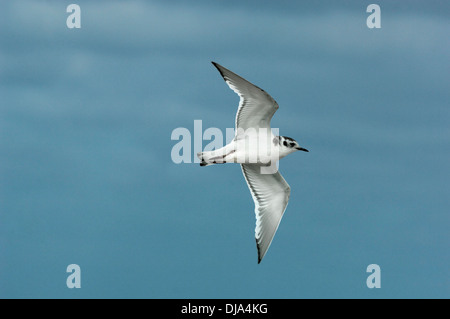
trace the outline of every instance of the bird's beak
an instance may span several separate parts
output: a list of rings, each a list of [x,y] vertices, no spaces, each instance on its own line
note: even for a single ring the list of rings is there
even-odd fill
[[[296,147],[296,149],[301,151],[308,152],[310,152],[306,149],[301,147]]]

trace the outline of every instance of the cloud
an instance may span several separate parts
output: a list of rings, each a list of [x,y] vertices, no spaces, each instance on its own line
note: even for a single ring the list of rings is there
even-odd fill
[[[199,296],[203,291],[172,275],[182,259],[186,278],[195,273],[200,282],[206,278],[230,288],[230,293],[240,286],[243,296],[253,295],[250,276],[245,288],[234,280],[227,282],[207,270],[222,266],[209,255],[220,246],[222,255],[247,257],[247,249],[236,253],[235,245],[223,245],[232,232],[235,244],[245,235],[252,250],[253,204],[238,167],[230,165],[199,170],[198,165],[175,165],[170,161],[171,131],[178,127],[192,128],[194,119],[203,119],[203,129],[214,126],[224,130],[233,125],[238,99],[209,62],[213,59],[267,90],[281,105],[272,122],[282,133],[297,139],[311,151],[307,156],[285,158],[281,169],[292,187],[293,196],[277,249],[295,264],[301,263],[313,271],[312,280],[325,277],[332,287],[333,279],[313,270],[333,259],[351,268],[339,250],[347,246],[355,262],[364,263],[358,249],[375,247],[377,241],[390,243],[387,252],[404,251],[405,244],[417,241],[417,231],[428,247],[443,245],[430,234],[445,215],[449,133],[448,124],[448,21],[445,4],[440,7],[432,2],[382,2],[382,29],[370,30],[365,26],[366,11],[360,1],[327,1],[315,2],[281,1],[263,5],[260,1],[229,1],[225,2],[195,1],[80,1],[83,28],[74,31],[66,28],[66,3],[59,1],[3,1],[0,5],[0,110],[2,189],[2,233],[12,244],[4,249],[9,284],[2,287],[13,287],[26,271],[23,261],[31,255],[42,265],[40,274],[48,275],[43,266],[58,263],[74,251],[91,263],[103,265],[97,257],[106,251],[116,270],[142,264],[141,271],[165,275],[160,277],[138,278],[150,287]],[[304,260],[303,253],[291,250],[305,239],[317,244],[309,245],[314,260]],[[284,293],[291,296],[298,294],[298,269],[286,272],[293,284]],[[277,283],[269,280],[260,286],[270,297]],[[26,291],[40,295],[42,287],[30,281]],[[251,269],[230,261],[243,275],[255,272]],[[104,279],[115,272],[107,267],[95,273]],[[218,187],[205,186],[213,177],[221,180]],[[364,247],[366,230],[375,244]],[[244,220],[234,206],[237,202],[247,214]],[[199,250],[204,232],[211,241]],[[382,228],[391,232],[380,234],[371,222]],[[328,247],[322,257],[317,245]],[[194,253],[197,259],[191,264],[185,263]],[[404,270],[395,257],[389,261]],[[102,285],[95,285],[102,294],[107,293]],[[308,220],[318,227],[307,230]],[[312,237],[297,236],[299,229]],[[405,231],[401,222],[412,221]],[[434,222],[420,223],[432,215]],[[217,216],[226,216],[217,227]],[[341,293],[341,281],[333,289]],[[117,279],[124,285],[127,277]]]
[[[80,2],[82,13],[82,30],[69,30],[65,25],[66,14],[64,4],[57,2],[16,1],[6,3],[1,20],[0,37],[5,49],[1,53],[0,63],[3,71],[0,76],[1,89],[9,104],[6,113],[24,123],[33,123],[35,118],[47,123],[58,122],[78,126],[90,131],[124,129],[130,127],[147,127],[152,134],[160,134],[161,127],[170,137],[170,127],[191,126],[194,119],[203,119],[206,125],[224,129],[232,125],[238,98],[227,88],[209,64],[209,60],[216,59],[269,91],[281,105],[273,124],[291,132],[300,124],[291,114],[298,114],[303,131],[315,131],[318,138],[335,142],[374,143],[405,145],[428,140],[440,145],[448,140],[445,125],[432,129],[422,122],[417,122],[417,116],[430,117],[422,107],[424,92],[431,80],[437,97],[444,92],[447,77],[441,64],[448,51],[448,44],[443,41],[449,23],[439,15],[419,15],[409,12],[385,13],[382,30],[370,30],[364,25],[366,13],[358,11],[355,3],[345,6],[327,4],[325,11],[297,10],[289,12],[274,5],[275,15],[272,10],[254,10],[250,15],[247,6],[190,5],[184,2],[172,3],[137,1]],[[438,104],[431,109],[437,114],[444,112]]]

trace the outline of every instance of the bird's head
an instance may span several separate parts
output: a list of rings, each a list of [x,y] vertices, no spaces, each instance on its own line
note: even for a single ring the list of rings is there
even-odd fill
[[[289,137],[283,136],[276,136],[278,137],[274,138],[278,140],[273,142],[276,144],[279,144],[281,148],[282,149],[289,153],[291,153],[297,151],[302,151],[309,152],[308,150],[300,146],[297,141]]]

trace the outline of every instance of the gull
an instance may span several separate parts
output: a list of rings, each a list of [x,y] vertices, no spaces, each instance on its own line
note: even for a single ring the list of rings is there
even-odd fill
[[[222,148],[211,151],[198,152],[197,156],[201,161],[199,166],[208,166],[214,164],[239,163],[253,199],[255,206],[256,223],[255,234],[259,264],[266,254],[272,242],[288,203],[290,195],[290,187],[278,170],[273,164],[278,162],[282,158],[296,151],[303,151],[308,152],[308,150],[300,146],[294,139],[284,136],[275,136],[272,132],[270,125],[271,118],[279,107],[276,101],[266,92],[243,78],[217,63],[212,62],[230,88],[239,95],[240,100],[235,122],[235,137],[231,142]]]

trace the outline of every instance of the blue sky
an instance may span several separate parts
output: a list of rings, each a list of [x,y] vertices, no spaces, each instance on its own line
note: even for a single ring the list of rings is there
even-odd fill
[[[309,4],[286,0],[263,5],[258,1],[195,1],[81,1],[81,29],[71,30],[66,27],[68,1],[1,1],[0,12],[0,298],[446,298],[450,297],[449,211],[450,205],[449,51],[450,7],[446,1],[377,1],[381,8],[381,29],[366,28],[368,1],[317,1]],[[268,91],[281,105],[271,124],[298,141],[311,152],[285,157],[279,167],[291,187],[291,199],[273,243],[262,263],[258,266],[254,236],[254,205],[238,164],[201,168],[196,164],[173,164],[171,132],[180,126],[193,130],[194,120],[203,120],[203,129],[214,126],[223,130],[233,125],[239,98],[229,89],[209,61],[218,62]],[[81,268],[82,289],[66,288],[66,266],[77,263]],[[374,263],[381,267],[382,289],[368,289],[366,267]]]

